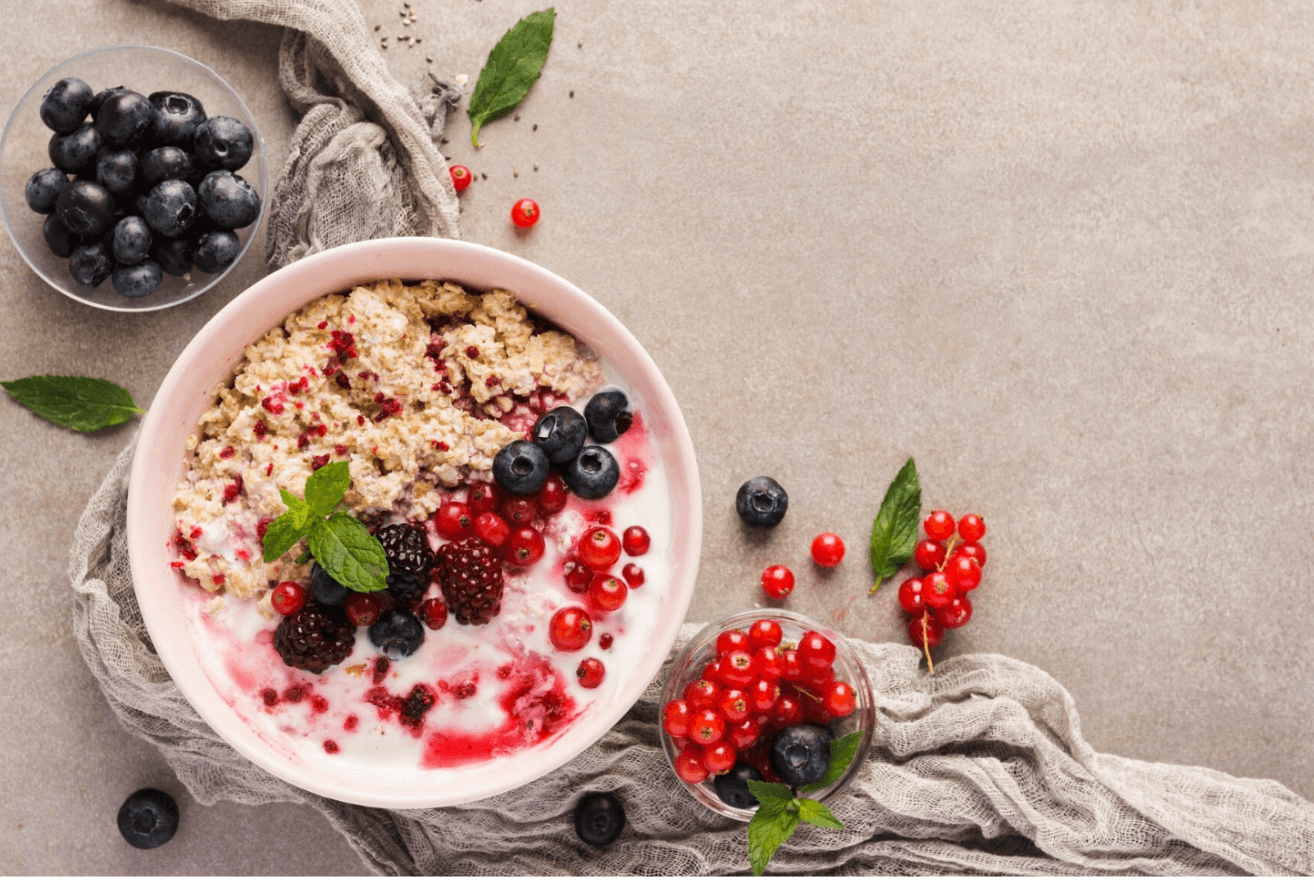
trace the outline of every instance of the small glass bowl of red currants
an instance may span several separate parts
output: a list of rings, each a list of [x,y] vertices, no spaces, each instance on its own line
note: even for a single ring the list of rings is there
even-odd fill
[[[798,794],[823,802],[845,790],[864,764],[870,747],[875,711],[870,681],[852,646],[840,635],[803,615],[780,609],[759,609],[735,614],[702,629],[675,658],[664,686],[659,713],[660,733],[665,754],[681,783],[697,800],[718,813],[745,822],[752,820],[757,804],[748,791],[746,779],[789,784],[772,765],[772,751],[778,735],[787,729],[812,725],[826,728],[832,741],[861,732],[853,760],[840,776],[825,786]]]

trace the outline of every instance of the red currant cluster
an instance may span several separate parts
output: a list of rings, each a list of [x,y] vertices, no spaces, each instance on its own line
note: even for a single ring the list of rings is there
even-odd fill
[[[914,548],[913,559],[926,574],[906,580],[899,588],[898,596],[901,607],[913,617],[908,626],[908,633],[912,642],[928,651],[942,643],[945,630],[963,627],[971,619],[972,605],[967,595],[979,585],[986,560],[986,549],[979,543],[986,530],[985,522],[977,514],[965,514],[957,523],[948,511],[939,510],[931,513],[922,524],[927,536]]]
[[[701,678],[688,684],[681,697],[666,703],[661,725],[680,752],[675,761],[675,771],[684,782],[695,784],[732,769],[739,760],[753,765],[766,781],[779,781],[768,760],[772,740],[778,729],[807,722],[825,724],[853,713],[857,704],[853,687],[835,677],[836,645],[822,634],[808,630],[796,645],[782,644],[783,632],[779,622],[761,618],[745,630],[727,629],[716,639],[715,654],[702,668]]]

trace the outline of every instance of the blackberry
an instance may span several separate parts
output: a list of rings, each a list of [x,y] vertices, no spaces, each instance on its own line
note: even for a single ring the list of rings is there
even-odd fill
[[[389,565],[388,590],[397,599],[403,602],[417,602],[422,599],[429,585],[429,574],[433,566],[433,555],[426,536],[422,529],[403,523],[385,526],[376,536],[385,551]]]
[[[356,629],[339,609],[326,608],[315,602],[308,602],[301,611],[282,620],[274,633],[274,646],[287,666],[319,674],[332,665],[340,663],[352,653]]]
[[[439,548],[437,555],[437,578],[450,613],[461,624],[483,625],[499,613],[503,592],[503,578],[500,560],[495,549],[475,538],[460,542],[450,542]]]

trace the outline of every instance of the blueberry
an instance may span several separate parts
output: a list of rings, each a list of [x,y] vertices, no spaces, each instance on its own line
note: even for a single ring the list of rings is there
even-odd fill
[[[117,209],[110,193],[101,185],[91,180],[78,180],[68,185],[61,193],[56,203],[56,211],[62,223],[71,231],[79,235],[92,236],[104,231],[113,221]]]
[[[51,167],[33,174],[26,186],[25,196],[28,206],[37,213],[47,214],[54,211],[58,197],[68,183],[67,175],[57,168]]]
[[[196,128],[207,119],[202,105],[194,96],[179,92],[154,92],[147,98],[153,109],[150,136],[156,144],[176,146],[187,148],[192,145]]]
[[[163,281],[163,272],[159,265],[148,259],[134,265],[119,265],[114,268],[112,282],[115,291],[127,298],[142,298],[153,292]]]
[[[170,179],[159,183],[152,188],[147,197],[143,216],[150,227],[157,232],[168,237],[180,235],[192,225],[196,218],[197,196],[192,186],[182,180]]]
[[[204,177],[197,188],[198,202],[201,212],[218,226],[228,229],[242,228],[254,222],[259,216],[261,204],[259,196],[255,190],[247,181],[227,170],[222,169],[211,172]]]
[[[495,481],[505,490],[515,496],[525,496],[535,494],[541,489],[551,468],[547,454],[538,444],[523,440],[516,440],[503,447],[494,458],[493,473]]]
[[[424,641],[424,628],[418,619],[408,611],[401,609],[394,609],[383,614],[374,624],[369,627],[368,634],[371,643],[388,657],[394,660],[412,655]]]
[[[191,270],[193,263],[193,248],[189,239],[182,237],[168,239],[153,239],[153,243],[149,253],[151,259],[155,260],[166,274],[177,276],[185,275]]]
[[[736,495],[736,509],[741,519],[750,526],[768,528],[778,525],[783,518],[788,508],[788,496],[782,486],[774,479],[764,476],[750,478],[739,489]]]
[[[771,767],[785,783],[796,787],[817,782],[823,777],[829,764],[832,735],[830,728],[816,724],[801,724],[782,728],[773,739],[769,756]]]
[[[195,177],[197,171],[193,156],[178,146],[167,145],[156,148],[143,154],[140,159],[142,180],[148,188],[170,179],[189,181]]]
[[[48,147],[48,153],[52,163],[57,167],[67,173],[77,173],[90,170],[94,167],[97,154],[103,143],[101,136],[91,124],[85,124],[69,134],[51,136]]]
[[[139,263],[148,257],[152,242],[151,230],[140,216],[126,216],[118,221],[113,227],[111,243],[113,255],[117,262],[129,265]]]
[[[611,492],[619,480],[620,470],[617,460],[607,449],[599,445],[586,445],[572,461],[561,466],[561,474],[567,487],[579,497],[588,500],[596,500],[604,497]]]
[[[208,167],[237,171],[250,159],[253,149],[253,137],[251,131],[238,120],[225,116],[215,116],[207,119],[196,128],[194,139],[194,152],[201,163]]]
[[[619,798],[610,793],[592,793],[582,796],[574,811],[574,822],[577,835],[583,842],[599,847],[607,845],[616,840],[624,829],[626,822],[624,808]]]
[[[583,416],[573,408],[565,405],[551,410],[538,419],[532,430],[531,440],[542,448],[551,463],[558,464],[573,460],[583,447],[588,430],[587,424]]]
[[[97,93],[94,97],[89,108],[89,112],[93,120],[106,100],[114,96],[124,93],[128,91],[123,85],[104,89]]]
[[[96,128],[107,143],[122,146],[139,144],[147,133],[154,116],[154,110],[146,97],[134,91],[125,90],[106,97],[96,114]]]
[[[632,416],[628,410],[628,399],[621,390],[605,390],[594,395],[585,406],[584,416],[588,425],[590,436],[598,443],[610,443],[626,431],[632,422]]]
[[[132,191],[138,177],[138,159],[136,154],[129,149],[110,146],[103,146],[96,156],[96,180],[101,184],[114,196],[124,196]]]
[[[234,232],[224,230],[208,230],[201,233],[194,241],[193,261],[202,272],[217,273],[226,269],[233,263],[241,249],[240,241]]]
[[[49,214],[43,224],[43,235],[49,248],[54,255],[60,258],[69,258],[75,248],[82,243],[82,237],[72,232],[60,221],[57,213]]]
[[[749,789],[748,781],[762,781],[761,773],[749,763],[739,762],[729,772],[716,776],[714,780],[714,789],[719,798],[729,806],[744,809],[756,807],[759,803]]]
[[[169,841],[175,834],[179,825],[179,809],[174,799],[166,793],[155,789],[148,788],[136,791],[125,800],[117,814],[117,825],[124,839],[131,845],[140,849],[150,849],[158,847]]]
[[[314,563],[311,570],[310,581],[311,592],[317,602],[323,605],[332,606],[341,606],[349,595],[351,591],[330,576],[318,563]]]
[[[59,81],[47,91],[42,100],[39,111],[42,121],[52,130],[62,135],[71,133],[79,128],[86,117],[94,99],[93,92],[87,83],[76,77],[69,77]]]
[[[70,271],[72,276],[78,283],[88,287],[95,287],[107,278],[115,268],[114,261],[110,251],[102,242],[98,241],[77,247],[72,252],[70,262]]]

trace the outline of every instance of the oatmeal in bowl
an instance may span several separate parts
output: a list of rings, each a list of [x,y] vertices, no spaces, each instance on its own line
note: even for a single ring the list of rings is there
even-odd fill
[[[606,310],[555,275],[496,250],[436,239],[393,239],[328,250],[270,276],[226,307],[180,356],[147,416],[129,490],[129,544],[135,587],[149,631],[171,675],[207,722],[248,757],[292,783],[340,800],[391,807],[448,805],[481,798],[521,785],[562,764],[600,737],[644,691],[668,652],[690,601],[700,536],[698,481],[687,431],[669,390],[645,352]]]

